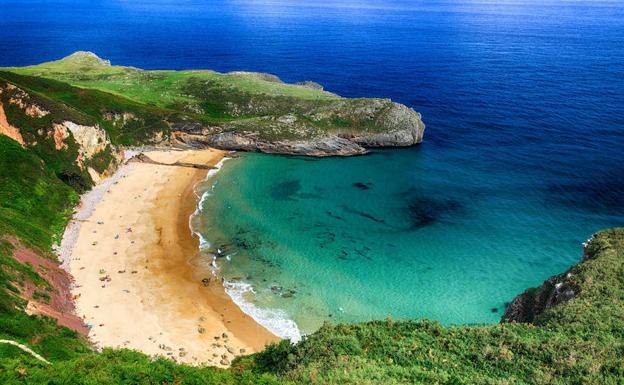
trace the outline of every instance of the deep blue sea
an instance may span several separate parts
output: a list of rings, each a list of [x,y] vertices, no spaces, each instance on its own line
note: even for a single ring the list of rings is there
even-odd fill
[[[497,323],[506,305],[516,294],[579,261],[583,241],[600,229],[624,224],[624,3],[620,1],[409,1],[405,0],[349,1],[252,0],[230,1],[0,1],[0,6],[0,66],[26,65],[56,59],[78,50],[90,50],[114,63],[150,69],[206,68],[221,71],[244,70],[275,73],[286,81],[314,80],[339,95],[388,97],[420,111],[427,126],[424,144],[410,149],[374,151],[371,155],[356,158],[315,160],[253,154],[225,162],[222,171],[200,188],[207,193],[195,224],[211,247],[222,247],[230,257],[218,261],[230,293],[245,309],[281,335],[312,331],[324,321],[356,321],[383,318],[431,318],[446,324]]]

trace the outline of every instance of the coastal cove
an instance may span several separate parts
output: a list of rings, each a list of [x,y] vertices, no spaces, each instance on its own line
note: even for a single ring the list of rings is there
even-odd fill
[[[624,2],[620,0],[296,0],[168,1],[8,0],[0,5],[0,384],[174,385],[624,385]]]
[[[248,154],[227,161],[215,177],[206,181],[199,191],[206,191],[193,225],[210,246],[202,250],[207,264],[219,248],[221,253],[217,261],[220,271],[231,284],[229,292],[252,307],[247,310],[255,319],[283,337],[292,337],[295,327],[286,320],[293,320],[303,333],[314,332],[324,321],[352,322],[391,317],[395,319],[425,318],[438,320],[447,325],[497,323],[511,300],[519,293],[576,263],[589,230],[618,225],[624,217],[613,202],[601,201],[613,208],[606,212],[584,193],[560,190],[570,182],[568,177],[547,171],[526,175],[525,170],[534,167],[530,157],[516,169],[505,168],[497,161],[471,157],[461,148],[438,151],[432,145],[402,150],[378,150],[365,157],[317,159]],[[605,190],[603,194],[617,198],[617,192]]]

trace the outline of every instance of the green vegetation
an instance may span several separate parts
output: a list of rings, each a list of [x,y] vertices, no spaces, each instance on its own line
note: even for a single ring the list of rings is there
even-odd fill
[[[0,71],[0,85],[9,82],[26,91],[31,99],[46,110],[51,111],[50,115],[40,118],[28,117],[18,107],[6,102],[10,97],[10,93],[5,92],[3,98],[8,120],[13,125],[27,131],[27,135],[35,136],[37,131],[41,128],[48,130],[52,122],[59,123],[68,120],[78,124],[87,125],[98,124],[107,131],[113,144],[132,145],[147,143],[157,134],[166,135],[169,130],[166,119],[170,118],[175,119],[177,112],[141,104],[120,96],[92,89],[81,89],[62,82],[50,79],[19,75],[12,72]],[[123,112],[127,118],[123,119]],[[115,120],[118,115],[122,116]]]
[[[106,349],[96,353],[80,334],[59,325],[51,318],[26,315],[22,291],[26,283],[35,288],[33,296],[45,303],[52,286],[29,265],[17,261],[12,240],[16,239],[38,253],[52,257],[51,249],[64,227],[80,193],[92,185],[90,177],[76,163],[79,145],[67,137],[66,148],[56,149],[51,127],[66,120],[86,125],[98,124],[106,130],[114,144],[148,144],[156,133],[168,134],[167,122],[198,118],[235,124],[272,118],[243,111],[238,115],[219,104],[220,99],[246,98],[259,92],[273,95],[273,101],[295,98],[306,101],[301,106],[317,106],[329,99],[342,100],[331,94],[284,85],[274,78],[258,74],[223,75],[205,71],[148,71],[108,66],[90,55],[80,56],[19,70],[22,74],[0,71],[0,88],[11,82],[27,92],[27,99],[50,113],[44,116],[30,116],[9,101],[17,90],[3,91],[0,96],[9,123],[19,128],[27,145],[23,146],[0,134],[0,339],[10,339],[27,345],[52,363],[48,366],[12,345],[0,344],[0,384],[443,384],[622,384],[624,373],[624,228],[602,231],[587,245],[584,261],[536,289],[528,289],[518,302],[524,306],[523,318],[532,322],[491,325],[444,327],[433,321],[376,321],[346,325],[327,325],[295,346],[283,341],[257,354],[236,359],[230,369],[183,366],[163,358],[153,359],[135,351]],[[101,173],[114,162],[112,145],[89,160],[89,165]],[[573,299],[549,306],[557,288],[573,291]],[[334,116],[330,127],[347,126],[354,121]],[[47,75],[70,83],[28,76],[45,70]],[[189,112],[179,106],[197,103],[203,113]],[[69,71],[85,73],[79,78],[63,78]],[[145,80],[146,89],[138,87]]]
[[[165,108],[173,108],[183,103],[196,101],[193,97],[179,92],[186,88],[189,79],[217,90],[235,91],[235,93],[278,97],[294,97],[309,100],[338,99],[336,95],[326,92],[296,85],[287,84],[272,75],[247,72],[237,72],[222,74],[207,70],[170,71],[172,70],[146,71],[132,67],[114,66],[92,54],[84,52],[78,52],[60,60],[27,67],[11,68],[6,69],[20,74],[55,79],[84,88],[92,88],[111,92],[144,103],[152,104]]]
[[[78,200],[78,194],[70,187],[61,181],[47,164],[39,157],[31,151],[26,151],[16,142],[0,134],[0,234],[7,234],[15,236],[27,245],[37,250],[50,252],[53,242],[59,238],[67,222],[68,217]]]
[[[394,103],[387,99],[358,98],[348,99],[316,88],[298,84],[286,84],[273,75],[247,72],[235,72],[223,74],[206,70],[173,71],[169,70],[147,71],[132,67],[114,66],[91,53],[78,52],[63,59],[33,66],[5,68],[0,76],[67,104],[101,122],[102,113],[106,110],[132,113],[140,116],[141,127],[145,127],[147,131],[168,133],[168,126],[192,122],[196,122],[210,128],[212,132],[232,132],[252,134],[261,139],[272,141],[288,139],[292,140],[313,138],[336,132],[382,132],[390,129],[384,123]],[[113,125],[105,125],[112,138],[117,138],[117,143],[132,144],[146,140],[149,135],[120,138]],[[57,82],[46,82],[42,79],[54,80]],[[397,119],[394,114],[388,119]]]

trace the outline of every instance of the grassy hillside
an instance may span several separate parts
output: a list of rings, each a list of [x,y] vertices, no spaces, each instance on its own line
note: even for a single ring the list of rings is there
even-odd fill
[[[138,103],[124,97],[92,89],[83,89],[58,81],[50,79],[20,75],[12,72],[0,71],[0,83],[11,83],[24,90],[40,104],[53,113],[46,120],[30,119],[22,113],[17,112],[11,117],[7,107],[7,117],[13,125],[34,132],[41,127],[47,128],[52,121],[58,122],[69,120],[79,124],[98,124],[106,130],[110,137],[113,144],[120,145],[135,145],[153,142],[154,136],[166,136],[170,130],[164,120],[177,118],[178,112]],[[5,99],[5,105],[11,106]],[[121,114],[126,113],[126,118]]]
[[[164,108],[174,108],[189,102],[198,102],[197,98],[192,95],[182,95],[181,91],[188,88],[188,80],[192,79],[209,86],[207,88],[221,88],[227,90],[228,98],[233,101],[236,94],[258,95],[276,97],[293,97],[308,100],[331,100],[340,98],[331,93],[302,86],[284,83],[273,75],[249,72],[235,72],[223,74],[208,70],[198,70],[176,71],[169,70],[147,71],[132,67],[114,66],[92,54],[85,52],[78,52],[60,60],[27,67],[15,67],[8,70],[27,75],[51,78],[85,88],[92,88],[109,91],[142,102],[157,105]]]
[[[0,234],[9,234],[18,238],[28,245],[39,250],[49,251],[54,240],[58,239],[66,224],[67,219],[78,199],[78,194],[70,187],[57,178],[53,170],[36,155],[30,151],[26,151],[14,141],[0,134]]]

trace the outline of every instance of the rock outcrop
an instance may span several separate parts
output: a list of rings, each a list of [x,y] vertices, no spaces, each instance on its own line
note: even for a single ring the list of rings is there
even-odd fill
[[[584,243],[585,251],[581,263],[574,266],[565,272],[559,275],[551,277],[545,281],[542,285],[536,288],[530,288],[514,298],[507,308],[501,320],[502,323],[516,322],[531,323],[535,322],[544,312],[556,306],[567,302],[578,296],[580,292],[580,287],[572,281],[581,265],[588,260],[594,257],[594,253],[588,248],[593,238]]]
[[[112,173],[122,161],[122,151],[112,144],[107,132],[98,124],[84,123],[93,120],[75,111],[70,110],[64,105],[32,93],[9,82],[0,82],[0,134],[5,135],[20,143],[23,147],[40,148],[44,158],[74,159],[75,171],[65,168],[57,170],[60,176],[75,181],[79,185],[85,187]],[[78,54],[79,59],[94,60],[94,55]],[[133,118],[132,114],[124,114],[119,117],[125,121]],[[5,110],[4,106],[11,107],[11,111]],[[107,65],[104,61],[100,65]]]
[[[513,301],[509,304],[500,322],[518,322],[531,323],[546,310],[573,299],[578,293],[578,289],[567,283],[565,275],[552,277],[544,282],[540,287],[527,289],[525,292],[515,297]]]
[[[67,131],[71,132],[72,135],[79,147],[79,156],[85,159],[91,159],[96,154],[105,150],[110,143],[106,134],[106,132],[97,125],[91,126],[82,125],[69,121],[65,121],[60,124],[54,124],[54,129],[65,133],[64,136],[67,137]]]
[[[419,113],[403,105],[386,100],[374,99],[363,99],[358,101],[358,105],[353,106],[342,100],[338,100],[312,111],[298,114],[292,113],[279,116],[246,121],[244,125],[240,123],[218,126],[207,126],[194,122],[170,123],[172,141],[197,147],[213,147],[228,150],[239,150],[278,154],[303,155],[320,157],[329,156],[349,156],[366,154],[368,148],[411,146],[422,142],[425,126]],[[340,121],[349,122],[349,127],[321,130],[310,121],[315,122]],[[288,132],[289,139],[278,138]]]
[[[306,88],[322,91],[324,90],[324,88],[321,84],[311,81],[307,80],[309,81],[304,81],[295,83],[295,85]]]
[[[24,146],[25,142],[18,128],[15,127],[9,123],[6,117],[2,103],[0,101],[0,135],[5,135],[16,141]]]
[[[95,53],[87,51],[78,51],[58,61],[64,64],[68,63],[75,66],[89,67],[98,66],[111,66],[111,61],[103,59],[97,56]]]
[[[238,150],[278,154],[299,155],[315,156],[319,157],[330,156],[345,156],[360,155],[366,153],[366,149],[354,142],[337,136],[323,137],[317,139],[301,141],[290,141],[286,140],[270,142],[258,138],[251,134],[246,135],[232,132],[227,132],[205,135],[197,135],[180,132],[176,132],[175,140],[195,147],[211,147],[230,150]]]

